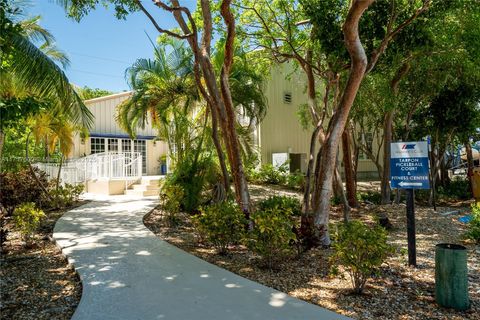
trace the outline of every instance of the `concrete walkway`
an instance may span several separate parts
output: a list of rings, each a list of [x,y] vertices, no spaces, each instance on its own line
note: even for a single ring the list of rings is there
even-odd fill
[[[65,214],[57,223],[54,230],[54,238],[80,274],[83,286],[83,291],[81,301],[73,317],[76,320],[112,319],[123,320],[173,319],[177,320],[200,319],[210,320],[221,319],[348,319],[332,312],[293,298],[285,294],[246,279],[197,258],[159,239],[143,225],[142,217],[156,205],[156,198],[135,199],[124,196],[114,196],[96,200]]]

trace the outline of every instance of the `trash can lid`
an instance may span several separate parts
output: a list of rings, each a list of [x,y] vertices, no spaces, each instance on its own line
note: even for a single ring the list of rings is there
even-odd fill
[[[466,247],[458,244],[444,243],[440,243],[435,246],[438,247],[445,249],[458,250],[466,250]]]

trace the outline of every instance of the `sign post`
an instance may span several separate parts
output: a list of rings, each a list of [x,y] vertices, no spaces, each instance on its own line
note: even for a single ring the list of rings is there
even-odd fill
[[[407,193],[407,204],[406,208],[407,220],[408,258],[409,265],[416,266],[415,220],[414,205],[414,189],[430,189],[428,146],[427,141],[420,141],[418,142],[399,142],[391,143],[391,157],[390,161],[391,175],[390,179],[392,188],[406,189]]]

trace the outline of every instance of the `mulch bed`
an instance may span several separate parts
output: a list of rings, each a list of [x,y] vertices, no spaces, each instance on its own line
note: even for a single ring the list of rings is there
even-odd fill
[[[42,223],[39,231],[35,236],[34,246],[26,248],[19,233],[14,230],[12,219],[7,219],[6,226],[9,231],[0,259],[0,319],[27,319],[64,320],[71,318],[81,298],[82,288],[79,277],[60,250],[53,241],[52,234],[55,223],[66,210],[57,212],[47,212],[47,217]],[[74,207],[86,203],[82,201],[77,203]]]
[[[461,213],[467,211],[468,203],[458,208],[440,207],[436,213],[430,208],[416,207],[417,249],[417,268],[407,267],[406,241],[406,221],[404,205],[383,206],[365,205],[357,211],[352,213],[352,218],[373,223],[373,214],[386,214],[395,227],[389,233],[389,242],[397,247],[397,253],[391,257],[382,265],[379,276],[368,280],[364,295],[352,295],[349,276],[335,277],[330,276],[328,259],[331,253],[331,249],[314,249],[284,261],[273,271],[260,267],[256,256],[248,251],[241,245],[231,248],[231,253],[226,256],[219,255],[209,246],[203,243],[196,237],[188,214],[180,214],[181,225],[170,229],[164,221],[162,209],[157,208],[144,217],[144,224],[159,237],[182,249],[203,259],[242,276],[293,296],[339,313],[358,319],[480,319],[480,248],[472,243],[464,243],[461,237],[467,226],[457,220],[459,215],[442,215],[438,213],[461,209]],[[472,306],[468,311],[462,312],[438,307],[435,302],[434,293],[434,258],[435,244],[441,242],[463,243],[468,249],[469,291]],[[278,188],[252,186],[252,198],[257,201],[271,194],[286,194],[300,196],[296,193]],[[342,214],[340,208],[334,208],[331,218],[332,222],[342,221]]]

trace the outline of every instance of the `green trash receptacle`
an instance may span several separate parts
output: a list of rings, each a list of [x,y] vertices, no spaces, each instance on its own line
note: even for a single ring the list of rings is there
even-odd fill
[[[435,256],[435,297],[437,304],[443,307],[453,308],[457,310],[467,310],[470,306],[470,302],[468,292],[467,250],[464,246],[456,244],[441,243],[436,245]]]

